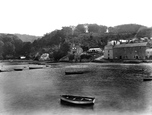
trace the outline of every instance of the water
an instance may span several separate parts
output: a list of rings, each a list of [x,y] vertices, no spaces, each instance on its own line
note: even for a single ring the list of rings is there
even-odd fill
[[[42,66],[40,65],[29,65],[26,63],[14,63],[16,64],[8,63],[1,63],[1,68],[9,71],[0,73],[0,115],[55,115],[53,114],[60,115],[118,115],[152,115],[152,82],[143,82],[142,79],[152,76],[152,64],[136,64],[104,63],[90,63],[72,64],[68,63],[50,64],[48,68],[44,65],[43,69],[28,70],[28,66]],[[60,95],[67,94],[88,96],[92,96],[96,98],[95,106],[79,107],[69,106],[60,104]],[[76,75],[65,75],[64,71],[69,70],[85,70],[89,71],[88,73]],[[23,68],[23,71],[13,71],[13,68]]]

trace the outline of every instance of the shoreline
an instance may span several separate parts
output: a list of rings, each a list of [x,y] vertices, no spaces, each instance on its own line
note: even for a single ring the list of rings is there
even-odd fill
[[[94,60],[91,62],[102,63],[152,63],[152,60],[114,60],[110,59],[112,60],[108,59],[110,60],[106,59],[101,59],[103,60]]]
[[[152,63],[152,60],[116,60],[108,59],[110,60],[106,59],[97,60],[89,61],[76,62],[64,61],[58,61],[58,62],[47,60],[49,61],[44,61],[30,60],[25,60],[13,59],[15,60],[12,59],[10,60],[0,60],[0,63],[14,62],[15,63],[20,62],[24,63],[33,64],[43,65],[51,63],[84,63],[88,62],[99,63],[138,63],[136,64],[141,63]]]

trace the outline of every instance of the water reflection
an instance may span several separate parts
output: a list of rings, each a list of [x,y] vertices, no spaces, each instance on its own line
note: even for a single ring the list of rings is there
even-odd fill
[[[68,64],[60,64],[57,66],[56,64],[54,68],[51,65],[50,68],[29,71],[29,70],[18,72],[11,72],[1,73],[0,82],[0,94],[4,95],[0,99],[4,106],[5,107],[0,109],[6,111],[7,109],[10,114],[19,114],[24,113],[35,114],[35,112],[40,113],[40,112],[45,113],[57,114],[61,113],[68,114],[72,111],[76,114],[82,113],[87,115],[88,113],[93,114],[99,114],[107,112],[111,112],[109,114],[113,111],[117,111],[118,113],[133,112],[138,113],[136,114],[142,113],[146,111],[148,107],[152,105],[152,101],[148,101],[147,98],[151,100],[150,96],[151,96],[152,92],[149,83],[143,83],[142,78],[151,74],[152,69],[151,65],[129,65],[115,64],[111,65],[107,64],[84,64],[73,66],[77,69],[83,69],[92,71],[84,74],[76,75],[65,75],[64,72],[72,66]],[[64,105],[60,104],[60,98],[59,100],[61,94],[67,94],[88,96],[92,96],[96,98],[96,102],[94,106],[86,107],[79,107]]]

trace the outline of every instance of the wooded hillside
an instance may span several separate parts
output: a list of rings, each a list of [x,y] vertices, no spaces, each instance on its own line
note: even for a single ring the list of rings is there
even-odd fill
[[[112,40],[117,39],[115,40],[126,39],[131,39],[135,37],[139,38],[144,37],[146,37],[151,38],[152,34],[151,35],[152,29],[148,28],[142,25],[134,24],[128,24],[120,25],[113,27],[108,27],[103,25],[93,24],[79,24],[76,26],[62,27],[62,29],[60,30],[55,30],[49,33],[47,33],[43,36],[38,38],[32,37],[34,38],[30,41],[27,40],[31,38],[29,37],[28,39],[28,37],[23,40],[20,39],[20,35],[6,34],[0,34],[0,55],[1,59],[4,58],[4,59],[10,56],[15,57],[19,57],[17,56],[23,55],[30,58],[35,56],[36,54],[49,53],[57,59],[59,59],[67,54],[70,49],[71,44],[75,44],[81,46],[85,52],[88,48],[97,47],[104,48],[105,44],[106,45],[108,40]],[[31,42],[33,39],[35,41]],[[29,42],[25,42],[25,41],[27,41]]]

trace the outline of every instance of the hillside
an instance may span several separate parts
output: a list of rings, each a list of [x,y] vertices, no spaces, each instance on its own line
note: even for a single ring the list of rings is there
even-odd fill
[[[42,37],[38,36],[36,36],[23,34],[14,34],[24,42],[31,42],[31,43],[35,40]]]
[[[78,25],[74,27],[68,26],[70,27],[63,27],[59,30],[55,30],[40,37],[41,36],[36,36],[21,34],[5,34],[0,33],[0,59],[6,59],[9,57],[7,56],[17,57],[21,55],[23,55],[27,57],[28,58],[35,58],[35,55],[37,55],[45,53],[50,53],[54,60],[58,61],[58,60],[66,55],[70,52],[71,48],[71,46],[76,45],[78,45],[82,47],[84,51],[86,51],[90,48],[92,48],[99,47],[103,49],[106,44],[107,46],[107,42],[113,40],[131,40],[136,37],[138,39],[147,37],[149,40],[152,36],[152,28],[149,28],[141,25],[135,24],[126,24],[120,25],[113,27],[107,27],[102,25],[92,24],[78,24]]]

